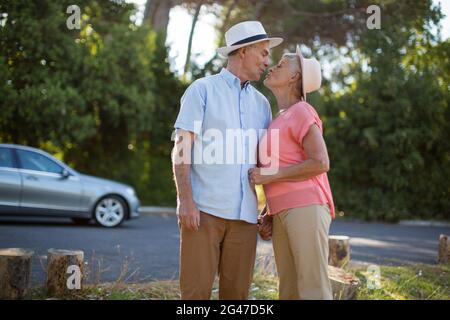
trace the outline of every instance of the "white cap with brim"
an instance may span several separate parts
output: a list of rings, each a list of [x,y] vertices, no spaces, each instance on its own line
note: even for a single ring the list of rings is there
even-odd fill
[[[269,49],[277,46],[283,42],[283,39],[278,37],[269,37],[265,31],[263,25],[258,21],[245,21],[232,26],[225,34],[225,38],[227,46],[218,48],[217,51],[220,55],[226,58],[230,52],[231,52],[245,46],[264,41],[269,41]]]

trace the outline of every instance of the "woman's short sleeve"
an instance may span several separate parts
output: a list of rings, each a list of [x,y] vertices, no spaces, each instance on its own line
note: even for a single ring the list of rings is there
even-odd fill
[[[304,103],[302,103],[295,107],[297,107],[295,111],[295,117],[293,117],[293,121],[292,126],[293,130],[293,134],[297,142],[302,146],[304,137],[308,134],[311,125],[316,124],[322,132],[322,123],[320,119],[314,109],[310,106]]]

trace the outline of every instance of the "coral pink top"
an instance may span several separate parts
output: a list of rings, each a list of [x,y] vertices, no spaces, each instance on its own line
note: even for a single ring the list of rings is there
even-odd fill
[[[295,165],[307,160],[307,155],[302,145],[303,139],[308,132],[311,125],[316,124],[323,133],[322,123],[315,109],[305,101],[300,101],[286,110],[286,111],[273,120],[261,141],[259,147],[259,167],[268,168],[271,164],[274,167],[285,167]],[[304,181],[275,182],[264,185],[264,189],[269,210],[272,216],[284,210],[292,208],[301,207],[317,204],[328,204],[332,217],[335,218],[335,212],[333,200],[328,178],[326,172]],[[274,143],[278,140],[279,142],[278,146],[279,152],[276,151],[277,147]],[[278,131],[278,138],[276,134]]]

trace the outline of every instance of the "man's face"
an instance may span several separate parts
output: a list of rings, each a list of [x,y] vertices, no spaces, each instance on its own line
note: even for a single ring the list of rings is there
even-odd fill
[[[255,81],[259,80],[262,75],[265,71],[269,65],[269,41],[262,41],[264,42],[257,43],[249,47],[245,48],[245,52],[243,56],[243,65],[247,78],[251,81]]]

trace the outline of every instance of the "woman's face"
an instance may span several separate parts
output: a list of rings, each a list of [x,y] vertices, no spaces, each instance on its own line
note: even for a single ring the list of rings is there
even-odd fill
[[[291,83],[296,81],[294,79],[296,74],[290,69],[288,59],[289,58],[283,57],[277,65],[271,67],[264,81],[265,86],[270,89],[280,87],[288,86]]]

